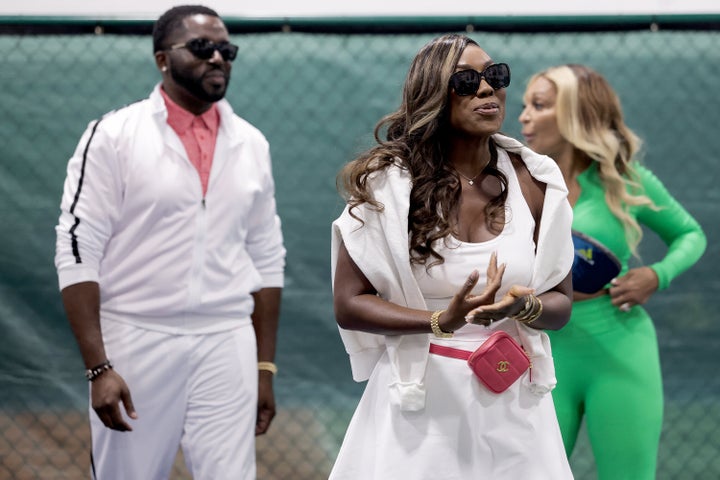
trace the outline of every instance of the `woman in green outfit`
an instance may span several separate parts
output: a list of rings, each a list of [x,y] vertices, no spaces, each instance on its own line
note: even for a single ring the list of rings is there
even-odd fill
[[[638,163],[636,158],[641,141],[624,123],[619,99],[606,80],[590,68],[579,65],[562,65],[542,71],[530,79],[524,97],[524,108],[519,118],[527,144],[536,152],[548,155],[558,163],[567,184],[574,213],[573,230],[600,243],[588,249],[576,247],[576,262],[573,273],[575,288],[571,320],[563,329],[550,333],[558,383],[553,396],[567,454],[571,455],[584,416],[600,480],[654,480],[663,411],[662,383],[656,332],[651,319],[642,305],[657,291],[667,288],[672,279],[696,263],[706,248],[706,238],[699,224],[670,194],[652,172]],[[650,265],[630,269],[627,262],[635,253],[642,236],[642,224],[656,233],[669,247],[663,259]],[[617,259],[620,271],[609,278],[596,278],[596,286],[586,288],[588,271],[576,279],[578,258],[596,269],[602,262],[602,251]]]

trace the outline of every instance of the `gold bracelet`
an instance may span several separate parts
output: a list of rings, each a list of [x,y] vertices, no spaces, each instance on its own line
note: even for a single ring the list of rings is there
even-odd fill
[[[258,370],[263,371],[268,371],[272,373],[273,375],[277,374],[278,370],[277,366],[273,362],[267,361],[259,361],[258,364]]]
[[[526,325],[531,323],[539,318],[543,311],[543,305],[541,300],[537,296],[532,295],[531,305],[529,309],[525,309],[522,313],[512,317],[517,321]]]
[[[538,305],[538,308],[536,312],[529,317],[523,322],[526,324],[530,324],[540,317],[543,311],[543,305],[541,300],[537,297],[535,297]]]
[[[430,320],[430,324],[433,334],[438,338],[444,338],[442,339],[452,338],[454,334],[453,332],[446,332],[441,329],[439,325],[439,316],[446,310],[436,310],[431,316]]]
[[[533,295],[531,298],[531,307],[525,315],[519,316],[516,320],[522,323],[527,324],[532,320],[536,319],[539,309],[539,300]]]
[[[509,317],[513,319],[513,320],[520,321],[531,314],[534,306],[534,295],[525,295],[525,304],[522,310],[515,314]]]

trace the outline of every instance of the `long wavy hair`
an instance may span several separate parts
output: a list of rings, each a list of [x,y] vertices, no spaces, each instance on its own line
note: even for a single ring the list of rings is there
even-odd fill
[[[646,196],[638,178],[634,165],[639,159],[642,143],[639,137],[625,124],[620,101],[616,93],[604,77],[586,65],[568,64],[550,68],[533,76],[529,83],[542,76],[553,83],[557,90],[556,111],[559,133],[579,151],[598,165],[599,175],[605,191],[605,199],[612,213],[623,225],[626,239],[634,255],[642,238],[642,228],[629,212],[630,207],[646,205],[656,209],[652,201]]]
[[[412,62],[403,87],[401,104],[396,111],[385,116],[378,122],[374,130],[375,146],[364,152],[343,167],[336,178],[338,190],[350,207],[350,214],[357,218],[353,212],[355,208],[366,203],[380,212],[384,206],[374,199],[368,181],[372,174],[396,164],[410,172],[412,184],[408,222],[411,263],[426,265],[427,268],[444,262],[444,258],[432,247],[435,242],[457,233],[458,215],[461,191],[460,178],[447,158],[449,131],[448,113],[449,81],[464,50],[469,45],[479,45],[465,35],[449,34],[434,39],[421,49]],[[495,144],[490,140],[491,160],[483,172],[498,178],[502,186],[501,193],[484,207],[486,222],[490,230],[499,233],[504,217],[503,212],[507,195],[507,179],[497,168],[497,153]]]

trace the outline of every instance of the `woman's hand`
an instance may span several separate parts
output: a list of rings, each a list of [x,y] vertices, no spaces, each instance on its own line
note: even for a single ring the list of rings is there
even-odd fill
[[[489,305],[482,306],[468,313],[466,318],[469,323],[479,324],[486,326],[495,321],[518,314],[524,308],[526,301],[525,297],[534,293],[534,289],[518,285],[513,285],[500,301]]]
[[[633,306],[644,304],[648,301],[652,294],[656,292],[659,285],[659,281],[657,275],[653,269],[649,267],[640,267],[629,270],[623,277],[616,278],[611,281],[612,286],[609,290],[613,305],[617,306],[621,311],[629,311]]]
[[[443,331],[452,332],[462,327],[467,323],[476,323],[486,325],[490,323],[489,319],[486,324],[478,317],[478,321],[472,322],[467,319],[469,312],[476,311],[480,306],[493,304],[495,297],[501,285],[503,275],[506,267],[505,263],[498,266],[497,261],[497,257],[494,252],[491,256],[487,271],[487,282],[485,288],[481,294],[477,295],[470,294],[480,278],[477,269],[471,273],[462,288],[458,291],[449,304],[447,309],[441,316],[439,320],[440,327]]]

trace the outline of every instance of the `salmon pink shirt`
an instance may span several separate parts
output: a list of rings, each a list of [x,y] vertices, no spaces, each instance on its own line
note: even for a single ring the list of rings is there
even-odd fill
[[[184,146],[189,159],[199,173],[204,198],[207,190],[220,120],[217,104],[213,104],[209,110],[198,116],[182,108],[167,95],[163,88],[159,88],[168,112],[167,122],[176,133]]]

